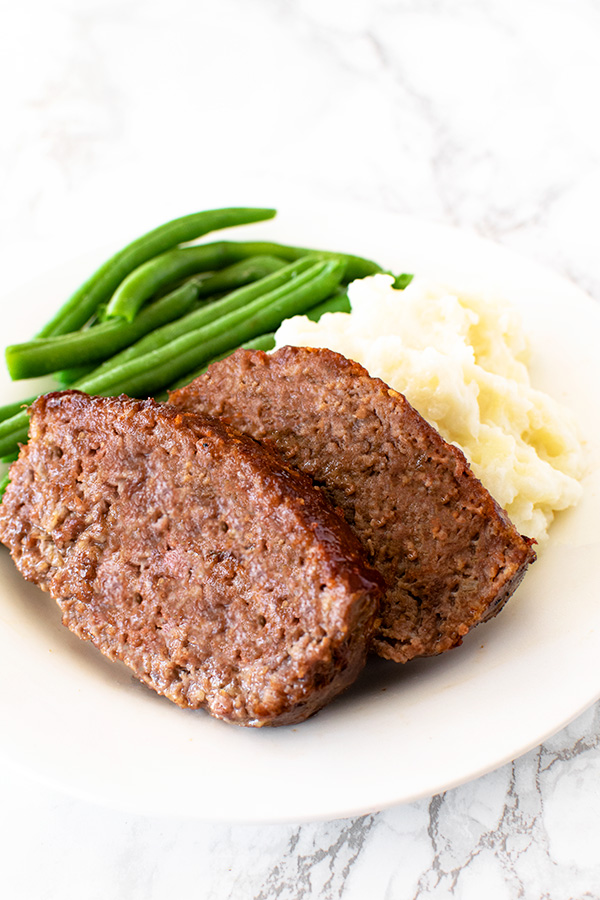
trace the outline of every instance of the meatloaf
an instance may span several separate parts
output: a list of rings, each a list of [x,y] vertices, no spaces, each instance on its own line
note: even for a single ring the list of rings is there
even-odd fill
[[[58,601],[65,625],[113,659],[123,660],[143,682],[183,707],[203,707],[218,718],[253,726],[297,723],[316,711],[351,683],[364,664],[382,578],[366,564],[363,549],[342,518],[307,479],[245,435],[238,434],[220,422],[149,401],[92,397],[70,390],[41,397],[31,408],[30,440],[10,470],[10,483],[0,508],[0,536],[24,577],[47,591]]]
[[[274,446],[287,462],[312,477],[344,515],[367,549],[371,560],[388,584],[373,645],[379,655],[402,663],[414,657],[438,654],[457,645],[473,626],[497,613],[520,582],[529,563],[536,558],[529,539],[520,536],[506,515],[471,471],[462,452],[445,442],[402,396],[354,362],[330,350],[287,347],[271,354],[241,350],[209,367],[208,372],[170,396],[171,402],[182,409],[216,415],[258,440]]]

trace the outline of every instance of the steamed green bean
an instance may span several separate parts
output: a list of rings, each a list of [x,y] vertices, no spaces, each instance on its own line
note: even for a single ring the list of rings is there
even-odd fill
[[[79,329],[86,323],[102,303],[108,301],[121,282],[137,267],[161,253],[171,249],[182,243],[194,240],[214,230],[270,219],[277,213],[272,209],[250,208],[227,208],[199,212],[172,220],[154,229],[125,246],[102,265],[84,282],[39,332],[37,337],[46,337],[63,334]]]
[[[289,285],[275,290],[229,313],[146,354],[100,374],[93,373],[73,386],[86,392],[108,395],[124,392],[134,396],[151,395],[217,355],[263,333],[277,328],[284,318],[304,312],[330,295],[343,276],[344,264],[336,260],[318,261]]]
[[[198,297],[198,285],[193,281],[189,281],[171,293],[166,295],[147,307],[131,323],[120,319],[103,322],[92,328],[48,338],[40,338],[7,347],[5,352],[8,369],[12,379],[24,379],[53,373],[67,366],[76,366],[91,361],[102,361],[151,332],[188,312]]]

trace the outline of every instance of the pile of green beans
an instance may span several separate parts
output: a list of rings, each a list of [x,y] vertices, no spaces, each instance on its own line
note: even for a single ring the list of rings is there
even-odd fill
[[[272,209],[229,208],[199,212],[167,222],[127,245],[108,260],[88,279],[78,289],[39,332],[38,337],[65,334],[84,326],[101,304],[108,301],[124,279],[138,267],[158,255],[174,248],[180,244],[194,240],[214,230],[260,221],[275,217],[276,211]]]
[[[106,359],[145,335],[191,311],[199,293],[197,283],[190,280],[144,309],[131,321],[112,319],[100,323],[92,328],[69,333],[61,336],[37,339],[26,343],[7,347],[5,353],[9,375],[15,380],[44,375],[55,372],[68,365],[77,365]]]
[[[226,315],[279,288],[287,290],[294,280],[299,278],[316,260],[312,257],[306,257],[296,263],[285,265],[280,269],[256,281],[229,293],[209,304],[201,306],[182,317],[152,332],[111,358],[94,370],[94,377],[104,375],[127,362],[165,346],[183,335],[196,330]],[[75,386],[81,389],[81,382],[76,382]]]
[[[165,223],[124,247],[88,278],[32,340],[6,348],[6,362],[12,379],[24,379],[51,374],[63,386],[107,396],[124,392],[137,397],[160,396],[165,389],[187,383],[213,362],[241,346],[269,350],[274,346],[273,333],[284,319],[304,312],[316,321],[325,312],[351,310],[345,287],[352,280],[383,271],[376,262],[349,254],[292,246],[269,241],[218,241],[182,246],[218,229],[272,219],[276,210],[259,208],[230,208],[200,212]],[[27,438],[28,415],[24,407],[36,398],[0,406],[0,459],[11,459]],[[5,486],[6,477],[0,480],[0,497]]]

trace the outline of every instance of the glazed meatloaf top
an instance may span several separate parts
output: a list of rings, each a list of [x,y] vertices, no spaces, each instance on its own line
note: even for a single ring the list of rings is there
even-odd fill
[[[363,549],[344,521],[309,481],[256,443],[215,420],[185,413],[163,404],[126,398],[98,398],[71,391],[43,396],[31,408],[30,440],[9,472],[11,480],[0,509],[0,535],[24,577],[44,588],[59,602],[65,624],[83,639],[89,639],[108,657],[124,661],[142,681],[183,707],[205,707],[213,716],[245,725],[297,723],[316,711],[352,682],[364,664],[382,579],[365,562]]]
[[[402,663],[414,657],[439,653],[459,644],[470,628],[498,611],[519,583],[528,564],[536,558],[528,539],[522,537],[471,471],[462,452],[445,442],[402,396],[354,362],[330,350],[287,347],[271,354],[241,350],[209,367],[207,373],[171,395],[171,402],[183,409],[216,415],[257,439],[274,446],[286,461],[312,477],[344,514],[388,584],[373,647],[382,656]]]

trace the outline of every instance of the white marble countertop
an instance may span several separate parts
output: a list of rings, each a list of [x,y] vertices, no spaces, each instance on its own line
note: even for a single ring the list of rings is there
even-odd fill
[[[5,291],[118,235],[128,238],[167,218],[207,206],[246,203],[268,205],[303,195],[350,201],[460,227],[517,250],[563,274],[600,301],[600,130],[598,124],[600,8],[596,0],[321,0],[170,0],[119,0],[23,0],[0,9],[0,251]],[[600,898],[600,705],[595,705],[558,734],[509,765],[444,794],[355,819],[300,825],[221,825],[123,814],[60,794],[9,768],[0,769],[2,885],[10,898],[162,898],[177,896],[271,900],[307,898],[531,898]]]

